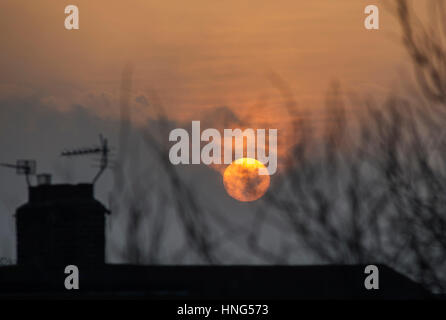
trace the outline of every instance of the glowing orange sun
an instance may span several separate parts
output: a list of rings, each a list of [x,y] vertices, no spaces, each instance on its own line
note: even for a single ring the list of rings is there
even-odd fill
[[[223,176],[223,180],[225,188],[229,195],[237,200],[245,202],[254,201],[263,196],[267,190],[270,184],[270,178],[264,165],[258,160],[250,158],[240,158],[231,163],[225,170]]]

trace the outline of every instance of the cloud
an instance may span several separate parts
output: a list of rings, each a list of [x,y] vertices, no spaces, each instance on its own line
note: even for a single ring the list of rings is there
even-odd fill
[[[136,102],[144,106],[148,106],[149,104],[148,100],[147,99],[144,95],[140,95],[135,98],[135,102]]]

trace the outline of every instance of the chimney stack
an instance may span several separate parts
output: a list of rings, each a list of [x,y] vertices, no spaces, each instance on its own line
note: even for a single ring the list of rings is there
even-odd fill
[[[109,211],[99,202],[93,198],[93,184],[83,184],[71,185],[67,184],[51,185],[51,178],[46,176],[41,179],[38,186],[29,186],[29,201],[17,209],[16,214],[17,242],[17,261],[19,265],[67,265],[71,264],[78,265],[96,265],[105,263],[105,214]]]

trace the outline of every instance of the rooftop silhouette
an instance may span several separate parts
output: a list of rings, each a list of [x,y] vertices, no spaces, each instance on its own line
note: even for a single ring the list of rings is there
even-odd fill
[[[366,290],[364,286],[364,266],[336,266],[332,265],[320,266],[146,266],[105,264],[105,220],[108,210],[98,201],[93,198],[93,184],[60,185],[42,185],[29,188],[29,201],[17,209],[17,247],[18,265],[0,267],[0,296],[43,297],[111,297],[117,294],[135,298],[250,298],[283,299],[421,299],[432,297],[424,288],[386,266],[379,266],[381,286],[379,290]],[[80,290],[75,293],[66,290],[64,286],[64,266],[72,264],[77,265],[80,270]]]
[[[17,264],[26,266],[35,265],[67,265],[71,264],[84,265],[96,265],[105,263],[105,215],[108,210],[98,201],[93,198],[93,184],[80,184],[76,185],[61,184],[57,185],[42,185],[29,187],[29,201],[17,209],[16,216],[17,244]]]

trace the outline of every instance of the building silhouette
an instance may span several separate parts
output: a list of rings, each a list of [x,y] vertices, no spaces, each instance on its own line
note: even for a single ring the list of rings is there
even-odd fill
[[[378,265],[380,272],[380,290],[367,290],[364,286],[364,265],[286,266],[148,266],[123,264],[117,265],[105,263],[105,221],[108,210],[98,201],[94,199],[92,184],[63,184],[53,185],[47,183],[36,186],[29,186],[29,201],[18,208],[16,213],[18,265],[0,266],[0,297],[51,297],[74,298],[78,297],[97,298],[124,297],[130,298],[169,299],[430,299],[434,297],[421,286],[406,277],[383,265]],[[80,272],[80,290],[70,291],[65,288],[65,265],[78,265]]]
[[[99,265],[105,263],[105,216],[107,209],[98,201],[93,198],[93,184],[80,184],[74,185],[66,184],[29,186],[29,199],[27,203],[19,207],[16,212],[17,248],[17,264],[26,266],[39,265]]]

